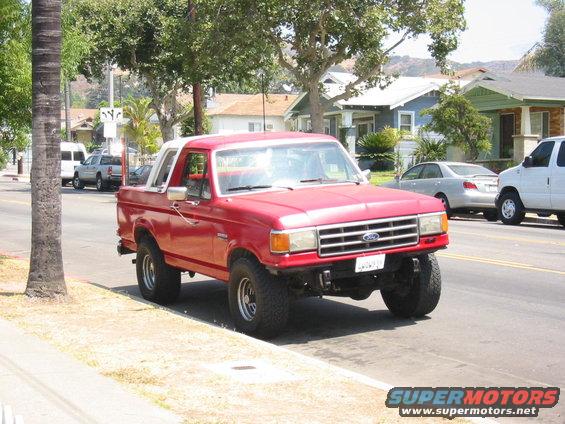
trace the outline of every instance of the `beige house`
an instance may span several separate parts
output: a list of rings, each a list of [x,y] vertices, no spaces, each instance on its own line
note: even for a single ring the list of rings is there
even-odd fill
[[[70,108],[71,126],[71,131],[72,141],[87,144],[92,143],[94,136],[94,130],[93,123],[97,113],[98,113],[98,109],[84,109]],[[66,130],[66,124],[65,111],[64,108],[61,112],[61,129]]]

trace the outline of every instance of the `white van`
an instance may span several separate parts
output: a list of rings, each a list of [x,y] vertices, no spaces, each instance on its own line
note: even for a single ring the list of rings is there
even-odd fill
[[[61,154],[61,173],[62,185],[64,186],[71,182],[74,176],[75,167],[84,162],[87,152],[83,143],[64,142],[60,142]]]
[[[526,212],[532,212],[542,216],[548,216],[552,214],[556,214],[560,223],[565,227],[565,136],[543,139],[524,161],[519,165],[502,172],[499,176],[499,192],[496,203],[500,218],[504,224],[517,225],[521,223],[524,218]]]

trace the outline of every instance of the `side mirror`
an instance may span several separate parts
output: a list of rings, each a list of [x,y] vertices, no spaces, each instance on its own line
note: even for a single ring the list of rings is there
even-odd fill
[[[80,165],[83,165],[84,164],[84,160],[81,160],[80,163]]]
[[[173,201],[181,201],[186,200],[188,192],[187,187],[170,187],[167,191],[167,196],[168,200]]]
[[[533,166],[533,160],[532,156],[526,156],[524,159],[523,163],[522,161],[522,165],[524,168],[528,168]]]
[[[371,174],[370,169],[367,169],[362,171],[362,175],[368,180],[372,179],[371,178]]]

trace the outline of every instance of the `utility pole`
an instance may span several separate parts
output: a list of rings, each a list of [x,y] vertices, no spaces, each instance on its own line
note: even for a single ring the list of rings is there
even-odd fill
[[[109,63],[108,66],[108,75],[107,73],[109,88],[109,107],[112,108],[114,107],[114,94],[113,73],[113,68],[111,63]],[[108,152],[109,154],[110,152],[111,144],[114,142],[113,138],[107,138],[106,141],[106,148]]]
[[[200,82],[194,82],[192,87],[193,89],[193,103],[194,125],[194,135],[203,135],[203,119],[202,96],[202,88]],[[196,20],[196,7],[192,0],[188,0],[189,14],[189,21],[194,24]]]

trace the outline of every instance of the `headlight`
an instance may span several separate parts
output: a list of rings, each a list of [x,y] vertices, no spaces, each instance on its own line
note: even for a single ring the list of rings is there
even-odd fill
[[[271,253],[291,253],[317,249],[317,234],[315,229],[307,229],[305,230],[271,231],[270,240]]]
[[[421,236],[433,235],[445,233],[448,231],[448,221],[446,213],[438,213],[440,214],[419,215],[419,232]]]

